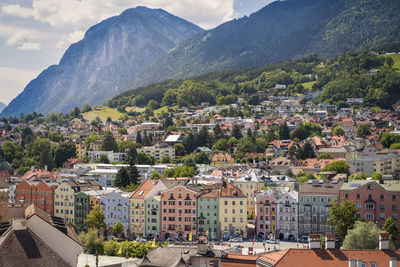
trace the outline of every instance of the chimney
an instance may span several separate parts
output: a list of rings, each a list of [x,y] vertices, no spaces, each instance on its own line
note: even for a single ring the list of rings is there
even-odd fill
[[[197,248],[197,253],[201,255],[206,255],[208,251],[208,240],[206,236],[200,236],[198,237]]]
[[[390,258],[389,265],[389,267],[397,267],[397,259],[395,258]]]
[[[320,249],[320,234],[310,234],[309,237],[309,248],[312,249]]]
[[[389,234],[387,233],[380,233],[379,238],[379,250],[388,250],[389,248]]]
[[[45,167],[45,171],[48,171],[48,166],[47,165],[43,166]]]
[[[325,246],[326,249],[335,249],[335,234],[331,233],[326,235]]]
[[[31,166],[31,172],[34,172],[35,170],[35,166]]]

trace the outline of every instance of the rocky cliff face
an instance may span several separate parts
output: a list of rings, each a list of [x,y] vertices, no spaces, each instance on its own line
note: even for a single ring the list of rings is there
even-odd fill
[[[82,40],[70,46],[63,56],[59,64],[51,66],[28,84],[22,93],[15,98],[2,113],[3,116],[17,116],[21,113],[37,112],[48,113],[52,111],[59,112],[69,112],[73,107],[88,104],[92,105],[101,104],[114,95],[131,88],[132,77],[147,65],[155,61],[182,41],[202,31],[202,29],[195,25],[159,9],[151,9],[143,7],[138,7],[125,11],[120,15],[105,20],[89,29]]]

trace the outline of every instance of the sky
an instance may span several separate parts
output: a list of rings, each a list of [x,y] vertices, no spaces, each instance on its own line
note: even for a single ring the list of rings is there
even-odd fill
[[[151,8],[161,8],[177,16],[196,24],[205,29],[210,29],[224,22],[251,14],[274,0],[0,0],[0,101],[7,104],[21,92],[28,83],[49,66],[58,63],[69,45],[80,40],[89,27],[109,17],[117,15],[127,9],[141,5]]]

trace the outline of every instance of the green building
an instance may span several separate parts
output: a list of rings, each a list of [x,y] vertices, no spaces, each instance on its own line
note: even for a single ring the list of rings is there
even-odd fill
[[[76,229],[78,233],[82,231],[87,231],[87,225],[85,224],[85,220],[86,220],[90,210],[89,209],[89,198],[91,197],[83,192],[80,192],[75,194],[75,200],[74,207],[75,205],[75,210],[74,217],[75,215],[74,222],[75,220]]]
[[[151,238],[157,237],[160,238],[160,230],[161,232],[160,223],[160,196],[158,195],[159,196],[154,196],[149,198],[145,200],[145,213],[146,218],[145,229],[146,237]]]
[[[220,231],[219,208],[219,191],[213,189],[213,191],[206,193],[202,195],[198,198],[198,206],[197,210],[198,214],[197,213],[198,219],[198,235],[205,235],[208,231],[208,240],[219,240],[221,235]]]
[[[343,184],[343,180],[334,180],[330,181],[326,180],[310,180],[300,185],[299,192],[299,199],[298,203],[299,207],[298,228],[298,236],[313,234],[322,234],[333,233],[334,231],[333,227],[328,223],[330,204],[335,201],[339,202],[339,190]]]

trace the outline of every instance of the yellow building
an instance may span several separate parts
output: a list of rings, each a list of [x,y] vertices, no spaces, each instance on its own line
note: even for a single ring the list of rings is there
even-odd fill
[[[255,192],[260,192],[262,188],[264,185],[264,181],[254,173],[253,172],[241,178],[237,179],[232,182],[236,187],[240,189],[247,198],[247,215],[254,215],[255,213],[255,209],[254,211],[255,205],[254,200]]]
[[[64,182],[65,183],[62,183],[55,189],[54,194],[54,216],[62,218],[65,222],[71,221],[74,222],[74,190],[68,183]]]
[[[149,156],[151,156],[158,160],[160,160],[164,157],[169,157],[170,159],[174,159],[175,157],[175,149],[172,147],[165,144],[159,144],[152,146],[148,146],[142,147],[137,149],[137,153],[142,152],[148,155]]]
[[[221,184],[219,204],[219,214],[222,237],[224,239],[234,236],[239,235],[246,239],[247,235],[247,197],[243,194],[241,190],[236,187],[223,179]]]
[[[76,152],[77,158],[82,159],[84,159],[86,150],[86,146],[85,143],[77,143],[75,144],[76,150]]]
[[[103,140],[95,140],[94,142],[90,143],[90,150],[93,151],[101,151],[102,141]]]

